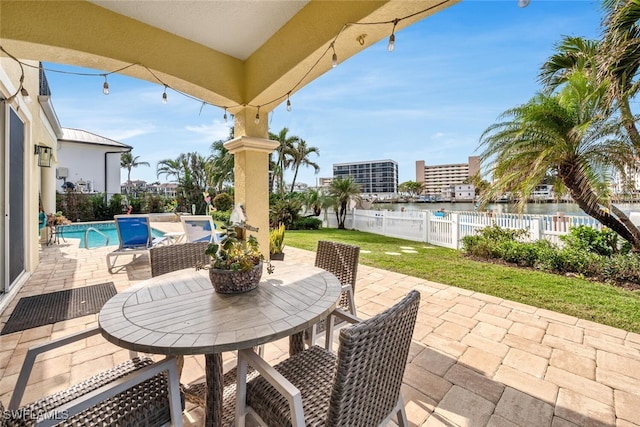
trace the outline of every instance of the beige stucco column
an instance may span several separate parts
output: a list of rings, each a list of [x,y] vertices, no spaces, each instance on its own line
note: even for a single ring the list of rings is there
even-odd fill
[[[268,114],[260,112],[260,123],[255,124],[256,108],[246,107],[234,115],[234,139],[225,143],[225,148],[234,155],[234,177],[235,205],[243,204],[245,208],[247,217],[247,223],[259,229],[257,236],[261,251],[267,260],[269,255],[269,154],[279,147],[279,142],[268,140]]]

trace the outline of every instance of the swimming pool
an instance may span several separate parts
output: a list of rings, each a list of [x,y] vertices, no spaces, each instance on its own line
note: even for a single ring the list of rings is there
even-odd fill
[[[74,224],[62,226],[63,230],[60,236],[66,239],[80,239],[79,248],[85,248],[85,244],[84,240],[86,231],[90,228],[97,229],[99,232],[92,230],[88,232],[87,239],[88,248],[102,247],[108,244],[109,246],[118,245],[120,244],[114,221],[109,222],[95,222],[80,224]],[[165,234],[157,229],[152,228],[152,235],[155,237],[160,237]]]

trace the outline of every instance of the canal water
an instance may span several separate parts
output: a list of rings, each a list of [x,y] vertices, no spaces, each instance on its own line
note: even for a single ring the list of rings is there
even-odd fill
[[[407,211],[425,210],[434,211],[440,210],[449,211],[473,211],[477,210],[474,203],[374,203],[372,209],[399,211],[403,208]],[[559,211],[571,216],[586,215],[575,203],[528,203],[525,207],[523,213],[527,214],[548,215],[556,215]],[[484,210],[489,210],[499,213],[519,213],[517,205],[504,203],[498,203],[494,204],[488,204]],[[640,212],[640,204],[616,204],[621,210],[628,214],[632,211]]]

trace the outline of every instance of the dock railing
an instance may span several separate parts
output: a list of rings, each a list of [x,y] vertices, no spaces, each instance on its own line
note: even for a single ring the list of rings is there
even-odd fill
[[[530,241],[545,239],[559,245],[563,244],[559,236],[568,234],[570,227],[585,225],[601,230],[601,224],[596,220],[587,216],[570,216],[559,213],[555,215],[542,215],[483,212],[450,211],[446,212],[424,210],[420,211],[386,211],[353,209],[346,217],[345,228],[441,246],[460,250],[462,237],[475,234],[479,229],[494,225],[508,229],[524,229],[528,231]],[[337,221],[334,214],[330,212],[317,217],[323,221],[325,227],[337,228]]]

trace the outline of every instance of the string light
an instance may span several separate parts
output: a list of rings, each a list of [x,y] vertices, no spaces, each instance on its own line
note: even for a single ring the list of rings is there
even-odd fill
[[[338,64],[338,58],[335,49],[333,41],[330,46],[331,47],[333,51],[332,60],[332,68],[335,68]]]
[[[31,103],[31,98],[26,88],[22,87],[21,87],[20,91],[24,101],[28,104]]]
[[[524,8],[528,6],[530,2],[530,0],[518,0],[518,6],[522,8]]]
[[[8,52],[0,45],[0,50],[12,59],[17,62],[21,70],[21,74],[19,80],[19,86],[14,94],[8,97],[9,98],[0,99],[1,100],[7,103],[10,102],[17,97],[18,94],[22,94],[25,102],[30,102],[30,98],[26,90],[23,85],[25,76],[23,63],[14,56]],[[24,96],[26,92],[27,97]]]
[[[395,30],[398,22],[398,18],[393,21],[393,27],[392,32],[389,38],[388,45],[388,50],[389,52],[393,52],[395,48]]]
[[[281,102],[286,99],[286,111],[291,111],[290,95],[302,84],[328,53],[332,51],[332,69],[338,65],[338,59],[335,47],[335,43],[346,28],[357,25],[382,25],[393,24],[392,32],[389,38],[388,50],[393,51],[395,47],[395,30],[398,23],[438,8],[450,0],[442,0],[435,4],[406,16],[387,21],[367,22],[347,22],[340,30],[326,49],[291,88],[288,92],[258,106],[247,104],[240,104],[224,107],[209,103],[172,87],[163,81],[150,69],[142,64],[133,63],[106,73],[86,73],[65,71],[45,68],[41,65],[36,66],[22,62],[0,46],[0,50],[10,57],[22,67],[26,66],[56,73],[85,76],[99,76],[104,77],[103,91],[104,95],[109,95],[109,85],[107,79],[107,75],[118,73],[134,66],[142,67],[154,77],[164,88],[162,99],[163,103],[167,103],[167,89],[170,88],[179,94],[197,101],[224,109],[224,119],[226,123],[228,117],[227,112],[229,108],[241,107],[256,107],[258,111],[255,118],[255,123],[260,124],[260,116],[259,111],[261,107]],[[17,92],[3,101],[7,102],[12,100],[19,94],[23,94],[22,80],[24,76],[24,69]],[[530,0],[518,0],[519,7],[525,7],[529,4]],[[360,45],[364,45],[364,34],[356,39]]]

